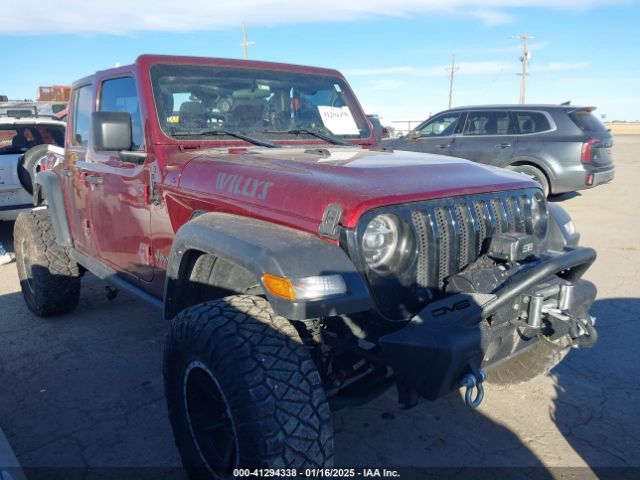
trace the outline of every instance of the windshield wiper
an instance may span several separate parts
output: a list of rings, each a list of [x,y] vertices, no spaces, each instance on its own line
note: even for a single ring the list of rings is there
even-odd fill
[[[329,143],[336,145],[350,146],[352,144],[337,137],[323,133],[319,131],[310,129],[302,128],[297,128],[284,131],[264,131],[264,133],[285,133],[298,135],[303,134],[307,134],[323,140]]]
[[[212,130],[208,130],[197,132],[176,132],[171,134],[174,136],[211,136],[222,135],[229,136],[240,139],[258,146],[262,146],[270,148],[280,148],[281,146],[275,143],[274,143],[248,136],[242,133],[228,130],[218,129],[214,129]]]

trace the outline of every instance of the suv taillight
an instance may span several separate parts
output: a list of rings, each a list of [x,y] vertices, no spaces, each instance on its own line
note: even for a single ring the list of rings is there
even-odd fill
[[[582,144],[581,157],[581,162],[589,164],[592,162],[592,145],[595,143],[600,142],[600,139],[592,138]]]

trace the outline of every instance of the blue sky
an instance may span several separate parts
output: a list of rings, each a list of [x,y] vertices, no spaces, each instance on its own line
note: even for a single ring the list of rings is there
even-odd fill
[[[313,3],[288,0],[237,0],[233,2],[214,0],[152,0],[95,2],[60,0],[53,9],[49,1],[33,0],[27,4],[10,0],[4,2],[0,38],[5,68],[0,76],[0,93],[13,98],[34,98],[38,85],[65,84],[100,69],[133,61],[141,52],[241,58],[241,24],[246,22],[250,39],[256,42],[249,47],[249,58],[332,67],[343,71],[366,109],[388,120],[418,120],[447,107],[448,95],[447,67],[454,52],[460,67],[454,83],[454,105],[493,103],[517,103],[519,94],[520,44],[512,35],[526,33],[533,35],[527,91],[527,103],[559,103],[565,101],[598,106],[597,114],[606,115],[607,120],[640,120],[640,8],[637,1],[626,0],[326,0]]]

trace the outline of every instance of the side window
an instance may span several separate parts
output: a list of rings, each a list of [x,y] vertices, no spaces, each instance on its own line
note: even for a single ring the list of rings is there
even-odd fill
[[[441,136],[448,136],[454,133],[457,125],[463,113],[452,113],[438,116],[428,121],[422,126],[416,129],[420,136],[430,137]]]
[[[464,131],[464,135],[505,135],[509,133],[509,129],[510,119],[509,112],[505,111],[471,111],[468,115]]]
[[[92,100],[93,100],[93,85],[86,85],[76,90],[73,120],[73,129],[71,141],[72,145],[77,146],[87,146],[89,135],[91,114],[93,110]]]
[[[142,144],[142,124],[138,97],[135,82],[133,77],[123,77],[114,79],[106,80],[102,83],[100,98],[100,110],[111,112],[127,112],[131,115],[133,150],[139,150]]]
[[[546,131],[551,129],[551,127],[547,117],[542,113],[538,112],[518,111],[520,112],[515,112],[517,129],[520,134],[536,133]]]

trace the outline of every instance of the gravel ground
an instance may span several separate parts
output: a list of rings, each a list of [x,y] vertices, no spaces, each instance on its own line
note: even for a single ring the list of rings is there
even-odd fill
[[[554,199],[570,212],[582,236],[582,244],[595,247],[600,257],[585,277],[597,284],[600,293],[591,313],[598,317],[600,340],[593,349],[574,351],[550,374],[522,386],[503,388],[488,387],[485,401],[477,411],[468,411],[457,393],[434,403],[424,402],[409,410],[400,410],[393,390],[362,407],[335,411],[336,463],[346,466],[481,467],[559,467],[563,477],[596,478],[612,467],[636,467],[632,474],[640,475],[640,417],[637,413],[637,402],[640,397],[640,363],[638,359],[638,338],[640,334],[640,196],[636,182],[640,180],[640,136],[620,136],[616,144],[617,177],[612,184]],[[114,301],[107,300],[102,282],[89,275],[84,279],[80,307],[70,315],[42,320],[29,313],[21,297],[15,264],[0,267],[0,424],[22,465],[28,469],[42,467],[83,468],[146,467],[168,468],[180,465],[166,413],[161,372],[161,359],[166,323],[152,310],[123,293]],[[0,223],[0,240],[11,248],[11,224]],[[32,477],[44,471],[31,469]]]

